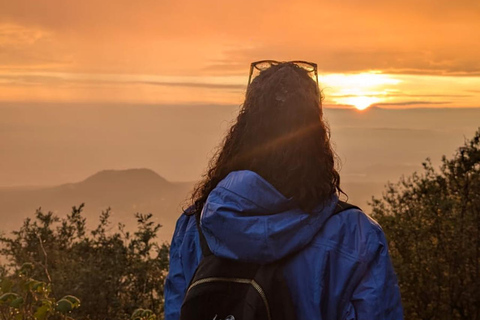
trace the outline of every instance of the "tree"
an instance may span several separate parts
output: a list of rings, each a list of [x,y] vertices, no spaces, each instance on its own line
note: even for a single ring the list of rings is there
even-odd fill
[[[165,244],[161,245],[154,241],[161,226],[151,221],[152,214],[136,213],[138,228],[133,234],[124,231],[124,225],[119,224],[117,229],[112,232],[108,232],[109,226],[110,208],[101,213],[99,223],[95,230],[89,232],[86,228],[86,218],[82,217],[83,203],[78,207],[73,207],[72,212],[62,219],[49,212],[45,214],[40,208],[36,212],[35,219],[26,219],[20,229],[12,233],[12,238],[1,236],[0,243],[4,245],[0,252],[9,259],[8,269],[13,270],[26,263],[33,263],[32,277],[51,285],[52,295],[57,299],[68,294],[74,295],[80,299],[81,307],[74,311],[74,319],[130,319],[130,315],[140,308],[147,311],[141,313],[144,318],[154,319],[154,315],[160,315],[163,311],[163,285],[168,269],[168,256],[169,246]]]
[[[451,160],[444,156],[439,170],[435,170],[428,159],[423,165],[423,174],[414,173],[411,177],[403,178],[396,184],[389,184],[382,199],[373,199],[371,203],[373,210],[372,215],[382,226],[389,241],[389,247],[393,262],[399,281],[406,319],[480,319],[480,128],[471,141],[465,142],[464,146],[460,147]]]

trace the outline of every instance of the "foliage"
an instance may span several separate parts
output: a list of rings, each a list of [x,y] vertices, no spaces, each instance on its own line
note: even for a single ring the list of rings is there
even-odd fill
[[[438,172],[433,167],[429,159],[423,164],[424,172],[401,179],[399,183],[389,185],[382,199],[373,199],[371,204],[373,208],[373,216],[382,225],[389,240],[389,248],[399,280],[406,319],[480,319],[480,128],[471,141],[467,141],[457,152],[452,159],[442,158],[442,164]]]
[[[65,296],[58,300],[50,296],[51,290],[51,285],[44,282],[35,280],[29,276],[34,267],[31,263],[24,263],[13,275],[9,276],[3,274],[0,279],[0,320],[7,320],[13,319],[18,320],[42,320],[51,319],[49,320],[73,319],[68,316],[72,311],[80,306],[80,301],[77,297],[70,295]]]
[[[134,311],[131,318],[133,320],[156,320],[157,318],[153,312],[151,311],[152,310],[139,308]]]
[[[48,286],[52,296],[58,299],[57,304],[68,304],[57,298],[73,294],[81,300],[83,306],[75,311],[75,319],[130,319],[133,312],[139,308],[147,308],[142,317],[135,319],[150,320],[155,319],[154,315],[160,315],[163,311],[163,285],[168,269],[168,245],[160,245],[154,241],[161,226],[152,222],[152,214],[136,213],[137,229],[133,234],[125,231],[125,226],[121,224],[113,231],[109,231],[110,207],[101,213],[98,226],[89,232],[86,227],[86,218],[82,216],[83,204],[78,207],[73,207],[72,212],[62,219],[50,212],[45,214],[39,208],[34,219],[27,218],[19,230],[13,232],[11,238],[0,236],[1,253],[9,259],[8,269],[15,269],[27,262],[37,267],[32,270],[32,278],[37,279]]]

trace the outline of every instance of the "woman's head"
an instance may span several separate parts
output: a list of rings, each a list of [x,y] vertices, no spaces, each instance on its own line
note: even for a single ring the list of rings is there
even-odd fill
[[[287,197],[293,197],[305,211],[310,211],[319,204],[324,203],[337,191],[341,191],[339,173],[335,170],[334,153],[330,145],[329,130],[323,119],[321,104],[322,98],[317,84],[309,75],[307,71],[293,63],[286,62],[275,65],[261,72],[251,83],[247,89],[246,97],[236,121],[230,129],[215,157],[211,160],[209,168],[203,179],[192,194],[192,200],[201,208],[211,190],[230,172],[238,170],[252,170],[271,183],[274,187]]]

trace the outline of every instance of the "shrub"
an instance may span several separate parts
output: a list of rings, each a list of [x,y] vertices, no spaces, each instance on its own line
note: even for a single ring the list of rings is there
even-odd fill
[[[109,224],[110,208],[101,213],[98,226],[92,231],[86,230],[86,218],[82,217],[83,203],[78,207],[73,207],[72,212],[62,219],[49,212],[45,214],[41,209],[36,210],[35,219],[26,219],[20,229],[12,233],[12,237],[0,236],[0,242],[3,246],[0,253],[8,259],[7,270],[14,270],[28,262],[36,267],[31,270],[32,278],[44,283],[50,296],[66,310],[69,306],[64,297],[73,294],[83,303],[74,313],[76,319],[130,319],[133,312],[139,308],[147,309],[154,315],[161,315],[163,311],[163,290],[164,280],[168,271],[168,254],[169,246],[165,244],[161,245],[154,241],[161,226],[152,222],[152,214],[136,213],[137,229],[134,233],[124,232],[125,226],[120,224],[114,232],[107,232]]]
[[[373,217],[377,219],[384,229],[388,239],[393,262],[398,275],[405,312],[405,319],[480,319],[480,129],[471,141],[467,141],[464,146],[460,148],[452,159],[443,158],[440,170],[436,171],[428,160],[423,164],[424,172],[402,179],[398,184],[390,184],[382,199],[372,199]]]

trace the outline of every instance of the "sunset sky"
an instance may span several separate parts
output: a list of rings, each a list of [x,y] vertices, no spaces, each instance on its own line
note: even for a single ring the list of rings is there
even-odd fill
[[[423,107],[480,107],[480,0],[395,1],[383,0],[304,1],[148,0],[84,0],[80,1],[58,0],[0,0],[0,102],[92,102],[170,104],[240,104],[244,93],[250,62],[262,59],[290,60],[299,59],[315,62],[319,65],[320,86],[324,90],[326,107],[352,107],[363,108],[374,105],[390,108]]]

